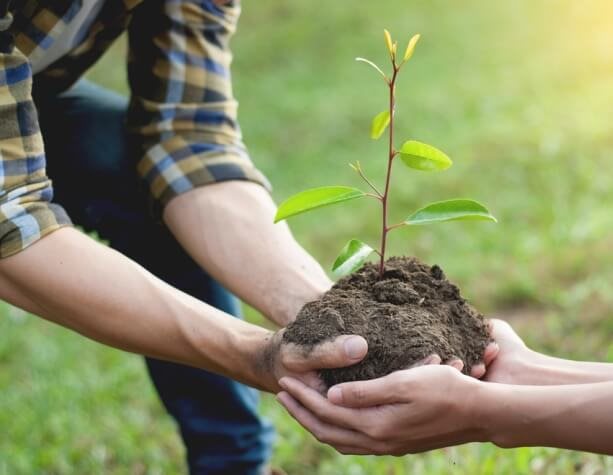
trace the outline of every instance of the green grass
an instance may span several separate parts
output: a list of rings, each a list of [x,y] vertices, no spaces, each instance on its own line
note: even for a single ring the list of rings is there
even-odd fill
[[[383,63],[385,55],[381,31],[386,26],[399,38],[421,31],[423,38],[399,87],[399,135],[437,144],[455,160],[454,168],[438,176],[397,169],[392,214],[399,218],[429,201],[467,195],[487,203],[500,224],[451,224],[400,232],[390,238],[393,254],[413,254],[444,267],[448,275],[462,285],[465,295],[486,313],[508,315],[531,346],[559,356],[613,361],[613,213],[613,185],[611,120],[613,56],[612,6],[608,0],[483,2],[470,0],[457,4],[435,0],[427,2],[342,2],[262,0],[245,4],[240,31],[235,40],[235,89],[241,104],[241,123],[254,160],[273,182],[277,200],[310,186],[360,183],[346,163],[359,159],[372,178],[382,180],[384,144],[368,140],[369,118],[384,108],[384,92],[372,71],[352,59],[362,55]],[[156,399],[140,358],[105,348],[14,309],[0,308],[0,474],[61,473],[180,473],[185,470],[182,447],[172,423]],[[343,457],[314,441],[269,398],[265,398],[262,411],[275,422],[280,434],[273,461],[292,474],[450,474],[613,473],[612,459],[567,451],[534,448],[503,451],[490,445],[472,445],[403,458]],[[327,268],[348,238],[376,241],[379,221],[377,207],[365,201],[298,217],[291,223],[298,238]],[[122,43],[97,66],[92,76],[102,83],[126,92],[122,59],[124,47]]]

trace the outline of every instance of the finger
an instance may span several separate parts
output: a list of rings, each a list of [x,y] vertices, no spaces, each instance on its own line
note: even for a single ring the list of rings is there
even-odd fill
[[[437,365],[441,363],[441,359],[439,355],[435,354],[433,354],[415,363],[408,368],[409,369],[427,365]]]
[[[349,430],[328,424],[320,420],[312,413],[286,392],[282,392],[277,395],[277,399],[281,404],[296,420],[300,425],[310,432],[319,441],[337,447],[351,447],[357,453],[366,454],[373,453],[372,447],[380,445],[377,441],[373,440],[362,434]]]
[[[377,379],[339,384],[330,388],[327,395],[329,401],[333,404],[350,408],[365,408],[387,404],[399,403],[404,402],[402,395],[404,391],[404,386],[399,376],[402,370]]]
[[[483,358],[485,366],[489,366],[491,363],[497,356],[499,352],[499,346],[496,342],[493,342],[489,343],[484,352],[484,354]]]
[[[308,352],[294,344],[284,344],[281,349],[281,361],[284,366],[291,371],[302,372],[325,368],[336,368],[350,366],[355,364],[362,360],[368,351],[368,345],[366,341],[363,337],[355,335],[345,335],[338,337],[332,341],[321,343]]]
[[[325,396],[328,388],[325,384],[317,374],[317,373],[313,371],[306,373],[300,375],[300,380],[309,387],[315,390],[320,394]]]
[[[356,411],[332,404],[323,396],[300,381],[293,378],[286,377],[279,380],[279,385],[303,407],[315,415],[319,420],[336,426],[340,426],[351,430],[360,429],[359,423],[363,422],[364,417],[356,417]]]
[[[483,362],[473,365],[470,370],[470,375],[476,379],[480,379],[486,374],[487,368],[497,356],[499,352],[499,345],[495,342],[491,342],[485,347],[483,358]]]
[[[484,363],[481,363],[474,365],[471,367],[470,374],[473,378],[480,379],[485,375],[486,371],[486,367]]]
[[[342,455],[376,455],[372,448],[367,448],[369,449],[362,448],[342,446],[337,446],[333,447]]]
[[[456,358],[451,358],[453,359],[448,360],[445,364],[454,368],[461,372],[463,370],[464,366],[464,362],[460,359]]]

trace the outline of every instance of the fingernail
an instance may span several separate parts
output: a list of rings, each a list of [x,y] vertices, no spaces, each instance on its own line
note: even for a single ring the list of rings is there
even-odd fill
[[[284,389],[287,389],[287,385],[286,380],[285,378],[281,378],[278,382],[279,386]]]
[[[425,362],[426,365],[440,364],[441,360],[440,356],[439,356],[435,354],[427,358]]]
[[[342,390],[340,387],[333,387],[328,390],[327,396],[328,400],[333,403],[338,404],[342,403],[343,399]]]
[[[344,348],[346,355],[353,359],[361,359],[367,351],[367,344],[365,340],[361,337],[357,336],[353,336],[348,338],[344,342]]]

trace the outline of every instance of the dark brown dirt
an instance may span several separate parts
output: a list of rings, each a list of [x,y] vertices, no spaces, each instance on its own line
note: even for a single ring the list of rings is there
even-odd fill
[[[369,348],[367,357],[359,364],[346,368],[321,370],[320,374],[324,382],[329,386],[342,382],[377,378],[397,370],[408,368],[432,354],[437,353],[444,362],[453,358],[458,358],[465,362],[464,372],[469,373],[471,367],[481,360],[484,350],[491,339],[483,316],[463,299],[457,286],[448,281],[439,266],[429,267],[415,258],[392,258],[387,261],[383,279],[379,280],[377,265],[368,264],[355,273],[342,279],[320,299],[304,306],[293,323],[288,326],[283,337],[284,342],[299,344],[308,352],[314,345],[345,334],[358,334],[367,339]]]

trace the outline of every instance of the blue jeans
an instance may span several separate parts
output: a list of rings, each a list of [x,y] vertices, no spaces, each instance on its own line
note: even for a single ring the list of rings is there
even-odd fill
[[[149,216],[147,203],[135,171],[137,157],[128,156],[124,123],[127,100],[121,96],[86,81],[81,81],[70,90],[55,97],[35,97],[48,158],[47,171],[54,184],[56,201],[63,205],[75,223],[90,231],[94,230],[114,248],[137,262],[164,281],[197,298],[240,318],[240,309],[237,299],[202,270],[182,249],[167,229]],[[147,357],[147,368],[162,402],[178,423],[186,449],[191,473],[207,475],[260,475],[269,459],[274,432],[272,426],[257,415],[258,392],[232,380],[204,371]]]

